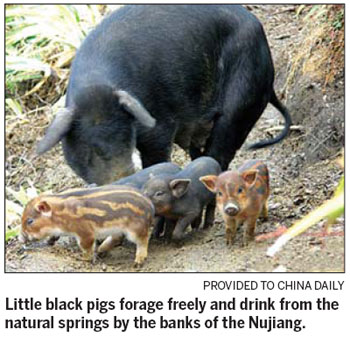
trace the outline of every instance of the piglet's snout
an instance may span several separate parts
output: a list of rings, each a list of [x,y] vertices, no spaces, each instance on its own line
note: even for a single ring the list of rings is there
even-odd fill
[[[28,238],[27,234],[25,232],[21,231],[19,237],[19,242],[24,244],[28,242],[29,241]]]
[[[233,216],[237,215],[240,209],[239,208],[236,204],[232,203],[227,203],[224,208],[224,212],[229,216]]]

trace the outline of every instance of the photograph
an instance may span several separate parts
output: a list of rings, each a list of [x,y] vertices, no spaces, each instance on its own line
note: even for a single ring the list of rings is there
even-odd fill
[[[345,107],[345,4],[8,4],[4,6],[5,86],[5,184],[4,273],[345,273],[344,205]]]

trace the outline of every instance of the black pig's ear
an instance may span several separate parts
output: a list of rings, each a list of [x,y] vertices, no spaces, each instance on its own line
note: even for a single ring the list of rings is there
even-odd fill
[[[114,92],[119,98],[119,102],[125,109],[127,111],[132,115],[143,125],[147,127],[151,128],[155,127],[156,121],[143,106],[137,99],[132,96],[127,92],[122,90],[118,90]]]
[[[201,177],[199,179],[205,186],[208,190],[214,193],[218,192],[217,191],[216,186],[216,182],[218,177],[214,175],[209,175]]]
[[[69,130],[73,121],[74,117],[74,109],[70,108],[61,108],[57,113],[54,120],[48,128],[44,137],[42,140],[40,140],[37,146],[36,152],[40,155],[44,153],[56,145]]]
[[[173,179],[169,184],[170,190],[171,188],[172,193],[176,198],[180,198],[181,197],[187,192],[189,185],[191,182],[191,180],[189,179]]]

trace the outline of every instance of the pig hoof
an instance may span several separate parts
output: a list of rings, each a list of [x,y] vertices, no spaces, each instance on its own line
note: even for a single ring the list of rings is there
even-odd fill
[[[97,263],[102,263],[104,257],[108,255],[108,252],[102,252],[100,253],[96,252],[91,260],[91,264],[94,265],[99,264]]]
[[[226,245],[230,247],[231,246],[233,246],[233,238],[227,238],[226,241]]]
[[[250,243],[251,242],[254,240],[254,236],[249,236],[251,235],[247,236],[244,240],[243,238],[242,247],[247,247]]]
[[[56,245],[54,244],[58,241],[59,237],[52,237],[47,240],[47,245],[50,246]]]
[[[98,255],[98,254],[94,253],[91,259],[91,265],[95,265],[102,260],[100,258]]]
[[[250,240],[244,240],[241,244],[242,247],[245,248],[249,246]]]
[[[147,252],[143,253],[138,253],[135,257],[135,258],[133,266],[135,268],[140,268],[143,264],[147,257]]]
[[[93,259],[82,256],[78,257],[76,259],[81,262],[94,264],[94,260]]]
[[[184,237],[183,233],[178,233],[174,232],[172,236],[173,240],[177,242],[181,241]]]
[[[172,242],[172,246],[177,249],[178,249],[183,247],[183,241],[181,240],[177,240]]]
[[[133,265],[133,268],[136,269],[140,269],[143,265],[143,261],[141,262],[137,262],[135,261]]]
[[[86,183],[85,188],[94,188],[99,186],[95,183],[91,183],[93,184],[87,184]]]
[[[172,240],[172,233],[168,234],[167,234],[160,238],[163,238],[168,245]]]
[[[213,224],[211,223],[205,223],[203,227],[204,230],[206,230],[210,228],[210,226],[211,228]]]
[[[102,251],[104,252],[97,252],[97,257],[98,259],[102,259],[106,257],[108,254],[108,252],[106,251]]]
[[[181,247],[183,246],[183,242],[182,238],[173,238],[172,243],[173,243],[175,247]]]
[[[153,232],[151,235],[151,238],[154,239],[158,240],[161,239],[161,233],[157,232]]]

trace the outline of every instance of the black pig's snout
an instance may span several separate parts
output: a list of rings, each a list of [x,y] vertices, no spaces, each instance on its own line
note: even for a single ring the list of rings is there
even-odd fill
[[[229,216],[234,216],[238,214],[240,209],[239,208],[236,204],[232,203],[227,203],[224,208],[224,212]]]

